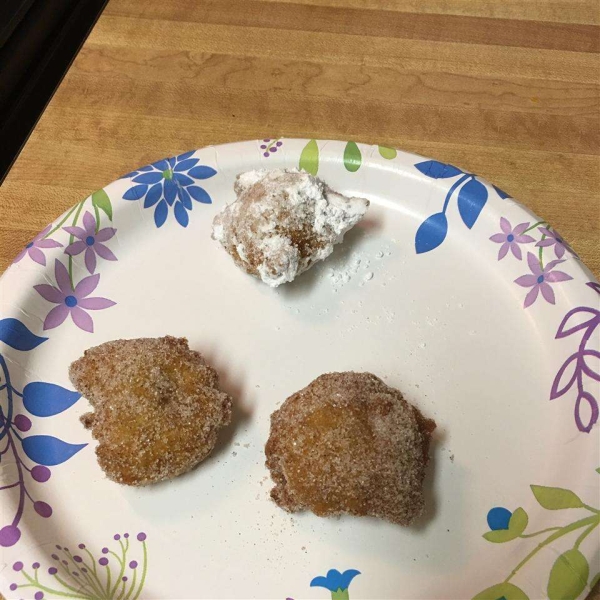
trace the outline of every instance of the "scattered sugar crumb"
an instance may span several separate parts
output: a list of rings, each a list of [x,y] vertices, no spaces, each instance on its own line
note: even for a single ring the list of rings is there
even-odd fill
[[[336,272],[332,268],[330,271],[329,276],[333,285],[336,290],[341,287],[347,284],[358,271],[361,264],[361,257],[355,257],[350,263],[350,264],[343,269]]]
[[[371,280],[374,276],[374,272],[369,270],[371,263],[370,257],[363,253],[359,255],[355,253],[349,257],[347,264],[343,267],[338,269],[330,268],[327,271],[327,276],[330,280],[335,292],[350,282],[361,270],[363,275],[360,278],[359,287],[363,286],[365,282]],[[385,256],[384,251],[380,250],[372,255],[379,260]]]

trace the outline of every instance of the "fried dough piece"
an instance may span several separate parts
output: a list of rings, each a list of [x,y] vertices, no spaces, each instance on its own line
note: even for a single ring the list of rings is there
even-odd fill
[[[323,260],[333,251],[333,245],[342,242],[344,234],[363,217],[369,205],[367,200],[360,198],[348,198],[335,192],[320,180],[296,169],[268,170],[251,171],[238,175],[234,187],[238,199],[223,209],[215,218],[213,224],[213,238],[221,243],[237,265],[248,273],[257,277],[273,288],[291,281],[318,261]]]
[[[218,374],[206,362],[200,353],[190,350],[186,338],[162,337],[111,341],[85,351],[84,356],[70,365],[69,374],[73,386],[88,399],[95,411],[82,416],[81,420],[85,427],[92,430],[92,436],[99,441],[96,452],[99,465],[110,479],[122,484],[139,486],[175,477],[191,469],[210,454],[216,442],[218,430],[230,422],[232,400],[228,395],[218,390]]]
[[[347,514],[362,516],[369,515],[405,526],[411,524],[424,510],[424,500],[422,488],[431,435],[436,426],[435,422],[426,418],[403,398],[399,391],[388,386],[371,373],[344,372],[321,375],[305,388],[289,397],[271,417],[271,432],[266,447],[267,466],[275,483],[270,495],[279,506],[292,513],[307,509],[319,516]]]

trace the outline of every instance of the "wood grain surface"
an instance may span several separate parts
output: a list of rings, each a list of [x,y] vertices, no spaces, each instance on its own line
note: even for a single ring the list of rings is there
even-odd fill
[[[347,139],[388,145],[447,161],[484,176],[549,220],[570,242],[596,276],[600,276],[600,118],[600,3],[590,0],[111,0],[0,190],[0,271],[7,267],[20,248],[45,225],[75,202],[135,167],[163,157],[210,144],[270,136]]]

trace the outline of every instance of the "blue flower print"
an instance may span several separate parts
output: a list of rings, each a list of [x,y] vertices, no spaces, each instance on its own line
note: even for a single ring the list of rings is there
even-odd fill
[[[328,571],[326,576],[318,576],[313,579],[310,584],[311,587],[321,587],[331,591],[332,600],[348,600],[349,598],[348,589],[352,581],[360,572],[354,569],[347,570],[342,573],[334,568]]]
[[[491,531],[505,530],[509,530],[509,523],[512,516],[512,512],[507,509],[503,507],[493,507],[488,513],[487,518],[487,522],[489,527]]]
[[[214,168],[204,165],[198,165],[199,159],[191,157],[194,151],[156,162],[127,174],[122,178],[130,178],[135,185],[131,187],[124,193],[123,198],[127,200],[144,200],[144,208],[154,207],[154,217],[155,225],[159,228],[166,222],[169,212],[169,207],[173,207],[175,218],[181,226],[187,227],[189,220],[188,211],[192,210],[193,205],[192,200],[206,204],[212,203],[210,196],[203,188],[195,184],[195,180],[201,180],[213,177],[216,173]]]
[[[49,467],[57,466],[67,461],[87,445],[69,443],[52,436],[33,433],[35,422],[29,417],[44,418],[56,416],[74,405],[82,397],[78,392],[47,382],[29,382],[22,388],[13,383],[11,377],[12,361],[0,351],[0,443],[4,447],[0,452],[0,461],[17,466],[5,475],[10,479],[1,487],[0,491],[14,489],[17,494],[11,513],[15,516],[10,518],[7,504],[0,520],[0,548],[12,547],[19,542],[23,529],[22,520],[29,524],[31,515],[29,507],[43,519],[51,518],[53,512],[52,506],[40,498],[39,484],[44,484],[51,478],[52,472]],[[29,352],[49,339],[35,334],[22,322],[14,318],[1,318],[0,323],[0,342],[20,352]]]

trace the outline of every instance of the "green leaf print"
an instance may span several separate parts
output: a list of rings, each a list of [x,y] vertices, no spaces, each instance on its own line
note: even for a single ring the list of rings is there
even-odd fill
[[[532,485],[531,487],[532,491],[540,505],[545,508],[551,510],[557,510],[569,508],[582,508],[583,504],[580,498],[573,492],[569,490],[561,488]]]
[[[581,593],[585,589],[589,575],[589,567],[586,557],[577,549],[571,549],[559,556],[555,562],[550,573],[547,593],[549,600],[575,600]]]
[[[529,600],[529,597],[519,588],[513,584],[507,582],[503,582],[486,589],[475,596],[472,600],[499,600],[503,598],[506,600]]]
[[[361,153],[356,143],[352,141],[348,141],[346,145],[344,152],[344,165],[347,170],[351,172],[355,172],[359,169],[361,165],[362,159]]]
[[[512,513],[508,521],[495,519],[498,508],[492,509],[488,515],[488,522],[494,529],[485,533],[483,537],[487,540],[496,543],[502,543],[518,538],[537,538],[539,542],[526,553],[508,574],[503,583],[488,588],[476,596],[473,600],[506,600],[527,598],[524,592],[510,583],[513,578],[544,550],[560,539],[577,532],[577,537],[572,540],[572,548],[558,556],[550,570],[547,591],[548,600],[575,600],[580,596],[588,584],[590,569],[588,561],[579,548],[589,535],[596,533],[600,523],[600,510],[586,504],[573,491],[563,488],[531,485],[531,489],[538,503],[544,508],[550,510],[559,510],[571,508],[584,509],[589,516],[580,516],[571,523],[547,527],[537,531],[526,532],[529,519],[525,510],[518,508]],[[590,590],[600,579],[600,572],[589,583]],[[497,530],[496,526],[507,527]]]
[[[394,159],[397,155],[397,150],[393,148],[379,145],[378,147],[379,153],[382,157],[388,160],[390,160]]]
[[[489,531],[483,534],[484,539],[490,542],[495,543],[503,543],[511,541],[519,537],[520,534],[509,529],[502,530]]]
[[[525,510],[519,507],[513,513],[510,519],[509,524],[509,530],[519,536],[523,533],[527,526],[528,522],[528,516]]]
[[[97,191],[92,194],[92,203],[94,207],[100,209],[105,212],[105,213],[112,222],[113,214],[111,202],[106,192],[102,189]]]
[[[319,149],[315,139],[311,139],[306,145],[302,151],[299,163],[299,168],[315,176],[317,175],[319,167]]]

